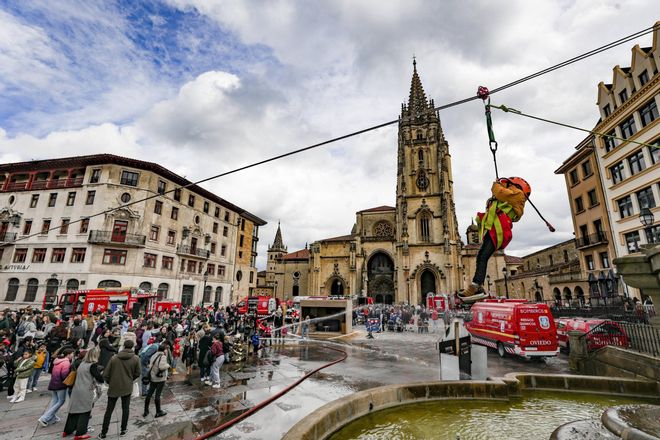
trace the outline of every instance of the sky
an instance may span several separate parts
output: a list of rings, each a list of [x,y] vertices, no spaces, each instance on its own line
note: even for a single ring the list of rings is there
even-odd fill
[[[279,154],[397,118],[409,92],[413,54],[426,94],[439,105],[475,95],[478,85],[493,88],[653,25],[659,11],[652,0],[608,1],[463,1],[379,0],[289,1],[161,0],[146,1],[0,0],[0,163],[98,153],[112,153],[158,163],[194,181]],[[397,130],[394,125],[201,185],[269,222],[260,231],[258,267],[264,268],[266,252],[280,220],[285,243],[292,252],[316,240],[350,233],[357,210],[395,203]],[[508,253],[521,256],[574,237],[564,178],[553,173],[584,137],[583,133],[495,111],[493,117],[500,174],[524,176],[533,187],[532,200],[558,231],[552,235],[531,210],[516,226]],[[650,35],[492,96],[493,103],[590,129],[598,121],[597,83],[611,82],[614,65],[629,66],[632,45],[651,46]],[[483,209],[494,176],[481,101],[472,102],[440,112],[442,126],[450,148],[459,231],[462,237],[475,212]]]

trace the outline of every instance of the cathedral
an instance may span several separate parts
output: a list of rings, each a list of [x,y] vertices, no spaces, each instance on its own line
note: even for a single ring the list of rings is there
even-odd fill
[[[427,99],[414,61],[408,102],[402,104],[399,124],[397,157],[396,206],[379,206],[359,211],[350,234],[316,241],[304,249],[293,253],[287,253],[279,224],[273,245],[269,247],[267,269],[260,274],[260,287],[285,300],[298,295],[347,295],[357,297],[372,297],[376,303],[399,303],[418,304],[424,302],[427,293],[453,293],[465,286],[464,259],[475,259],[479,238],[468,230],[468,248],[472,247],[474,251],[466,253],[459,234],[455,210],[450,152],[433,99]]]

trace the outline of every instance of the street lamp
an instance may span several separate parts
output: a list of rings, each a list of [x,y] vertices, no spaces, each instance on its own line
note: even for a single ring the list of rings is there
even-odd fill
[[[503,266],[502,271],[504,277],[505,285],[506,298],[509,299],[508,279],[508,270],[505,266],[504,268]]]
[[[641,209],[639,216],[639,219],[642,225],[644,226],[647,237],[648,244],[654,244],[655,241],[654,236],[652,229],[654,222],[654,215],[652,211],[647,207]]]
[[[486,277],[488,289],[488,293],[490,294],[491,290],[491,284],[492,286],[491,279],[490,275],[487,275]]]

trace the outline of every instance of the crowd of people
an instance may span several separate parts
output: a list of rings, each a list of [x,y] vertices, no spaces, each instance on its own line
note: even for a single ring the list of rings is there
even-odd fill
[[[412,331],[420,333],[438,332],[450,322],[453,313],[439,313],[436,309],[428,308],[424,305],[397,305],[371,304],[353,310],[353,325],[364,323],[371,319],[377,319],[379,326],[378,331],[382,332],[389,331]]]
[[[235,306],[214,308],[192,307],[133,318],[121,311],[64,316],[58,306],[50,312],[27,309],[0,311],[0,392],[6,391],[10,403],[21,403],[32,393],[46,387],[51,394],[51,401],[38,422],[45,427],[62,421],[57,414],[69,399],[68,413],[62,431],[63,438],[73,434],[75,440],[90,439],[89,421],[94,404],[104,393],[108,399],[99,438],[106,437],[117,401],[121,400],[122,411],[120,437],[127,434],[131,398],[144,397],[143,417],[149,417],[152,398],[155,406],[155,419],[166,415],[161,406],[161,394],[168,378],[181,362],[185,370],[187,384],[193,385],[193,370],[198,369],[200,383],[213,388],[222,388],[221,369],[226,362],[243,360],[249,355],[257,355],[272,327],[276,328],[275,337],[282,337],[283,312],[279,308],[266,323],[249,314],[240,315]],[[41,374],[49,374],[48,383],[40,383]]]

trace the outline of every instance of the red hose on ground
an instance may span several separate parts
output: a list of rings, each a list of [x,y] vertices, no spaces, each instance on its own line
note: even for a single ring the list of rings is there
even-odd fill
[[[250,416],[287,393],[314,374],[322,370],[345,360],[348,355],[344,350],[326,346],[325,348],[341,353],[342,357],[327,364],[321,366],[304,375],[304,376],[278,393],[263,401],[233,419],[226,422],[210,431],[195,438],[195,440],[204,440],[218,434]]]

